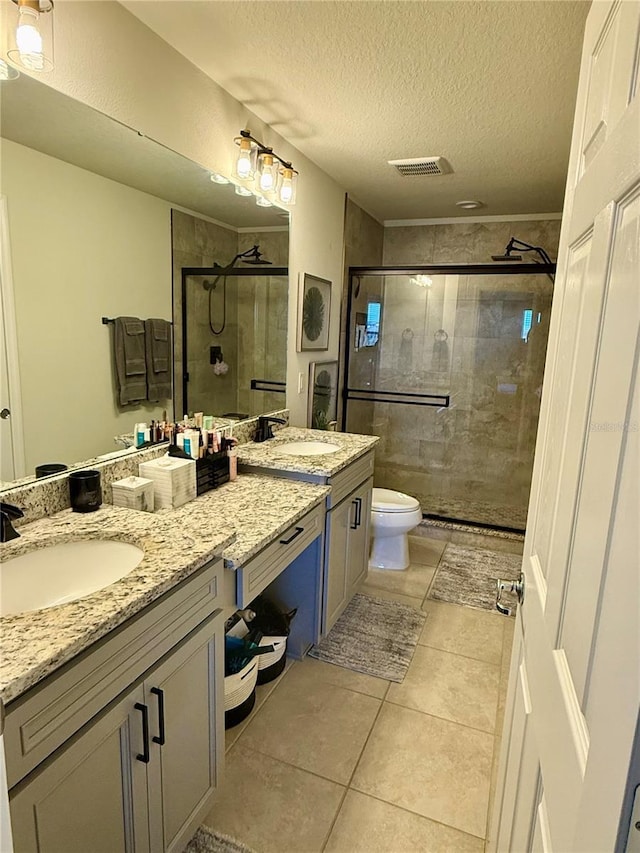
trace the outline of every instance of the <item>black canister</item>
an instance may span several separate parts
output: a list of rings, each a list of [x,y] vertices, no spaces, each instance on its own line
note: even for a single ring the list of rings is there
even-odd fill
[[[72,511],[81,512],[91,512],[99,509],[102,502],[102,493],[100,472],[96,470],[83,470],[72,472],[69,476],[70,499]]]
[[[61,463],[47,463],[36,466],[35,471],[35,475],[37,479],[48,476],[64,472],[68,469],[68,465]]]

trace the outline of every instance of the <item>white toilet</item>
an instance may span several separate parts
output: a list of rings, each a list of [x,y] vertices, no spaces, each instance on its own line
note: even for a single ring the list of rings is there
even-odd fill
[[[371,530],[372,540],[369,567],[377,569],[404,570],[409,566],[408,533],[422,521],[422,514],[418,500],[398,491],[381,488],[373,488],[371,520]]]

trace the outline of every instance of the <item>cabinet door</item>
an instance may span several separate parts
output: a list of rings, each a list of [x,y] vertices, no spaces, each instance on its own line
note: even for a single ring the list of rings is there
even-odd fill
[[[151,760],[148,767],[151,844],[152,850],[181,853],[209,808],[224,759],[224,736],[223,661],[224,627],[222,611],[217,611],[146,678],[144,683],[145,699],[150,713]]]
[[[329,631],[343,610],[346,605],[347,585],[347,567],[349,535],[354,509],[349,497],[329,512],[327,516],[327,541],[325,545],[325,616],[323,630],[325,634]]]
[[[347,603],[352,597],[360,584],[365,578],[368,566],[369,550],[369,534],[371,511],[372,485],[373,481],[371,477],[367,482],[354,492],[349,498],[353,508],[352,513],[352,522],[349,528],[349,537],[347,559]]]
[[[53,760],[31,774],[10,792],[10,810],[15,853],[131,853],[149,850],[146,764],[136,758],[144,749],[141,711],[134,706],[144,702],[143,689],[140,685],[94,723],[89,723],[85,732],[69,745],[54,753]]]

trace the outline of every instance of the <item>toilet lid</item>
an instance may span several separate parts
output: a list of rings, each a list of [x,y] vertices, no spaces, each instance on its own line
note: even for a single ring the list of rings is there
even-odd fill
[[[373,510],[396,513],[416,511],[420,506],[418,500],[398,491],[381,488],[373,488],[372,505]]]

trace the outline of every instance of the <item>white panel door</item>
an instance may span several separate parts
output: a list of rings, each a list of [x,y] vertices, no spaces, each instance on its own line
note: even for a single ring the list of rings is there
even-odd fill
[[[640,3],[630,0],[595,0],[587,20],[564,213],[545,380],[523,564],[526,596],[518,612],[498,784],[488,849],[516,853],[533,850],[560,853],[610,853],[615,850],[640,701],[639,439],[638,380],[640,305],[640,99],[637,86],[640,63]]]

